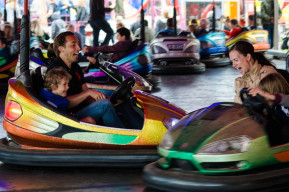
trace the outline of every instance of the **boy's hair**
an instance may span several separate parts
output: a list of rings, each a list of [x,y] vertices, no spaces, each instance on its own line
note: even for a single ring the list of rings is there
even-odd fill
[[[69,31],[65,31],[67,32],[63,32],[58,35],[56,36],[58,37],[55,37],[53,45],[54,51],[56,56],[58,57],[60,53],[60,50],[59,52],[58,47],[63,46],[65,46],[66,42],[66,37],[69,36],[74,36],[74,33]]]
[[[67,70],[62,67],[56,67],[47,72],[44,79],[44,88],[45,88],[50,91],[52,91],[51,85],[55,85],[57,89],[59,83],[64,79],[69,80],[73,77],[67,72]]]
[[[125,36],[125,38],[126,40],[130,40],[131,38],[130,33],[131,35],[130,30],[126,29],[128,28],[123,27],[121,29],[120,27],[117,31],[117,34],[118,32],[121,36]]]
[[[273,73],[266,76],[260,81],[259,86],[261,89],[271,94],[280,94],[278,93],[285,94],[289,94],[289,85],[283,76],[279,73]]]

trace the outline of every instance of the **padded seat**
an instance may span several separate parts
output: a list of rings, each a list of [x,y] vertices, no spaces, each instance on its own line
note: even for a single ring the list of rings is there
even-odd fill
[[[37,59],[41,61],[44,65],[44,66],[48,66],[48,62],[47,61],[44,57],[42,52],[40,48],[31,48],[30,51],[30,59],[33,60]],[[36,60],[35,62],[37,62]]]
[[[156,38],[159,38],[169,36],[173,36],[168,32],[159,32],[156,36]]]

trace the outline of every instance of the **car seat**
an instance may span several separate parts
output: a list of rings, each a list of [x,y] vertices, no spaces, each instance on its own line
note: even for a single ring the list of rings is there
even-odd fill
[[[48,62],[47,61],[44,57],[42,52],[40,48],[31,48],[30,51],[30,59],[35,62],[37,63],[42,62],[39,64],[45,65],[43,66],[48,66]]]
[[[45,102],[42,98],[39,93],[40,93],[41,88],[43,88],[44,81],[44,77],[46,73],[47,68],[44,66],[40,66],[33,70],[27,70],[19,76],[18,75],[17,80],[19,80],[23,83],[26,90],[30,96],[42,106],[56,112],[61,115],[76,121],[79,122],[80,120],[71,114],[65,111],[58,110],[58,109]],[[66,125],[61,125],[64,126]]]
[[[164,32],[166,31],[162,32],[159,32],[156,36],[156,38],[159,38],[169,36],[173,36],[168,32]]]

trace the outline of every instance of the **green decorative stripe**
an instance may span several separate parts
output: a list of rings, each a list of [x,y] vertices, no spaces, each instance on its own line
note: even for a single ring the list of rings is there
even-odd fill
[[[0,66],[1,66],[7,63],[7,61],[4,57],[0,57]]]
[[[108,144],[112,144],[123,145],[128,144],[134,141],[137,137],[137,136],[118,135],[114,134],[99,133],[91,132],[76,132],[74,133],[70,133],[63,135],[63,138],[68,139],[80,141],[92,142]]]

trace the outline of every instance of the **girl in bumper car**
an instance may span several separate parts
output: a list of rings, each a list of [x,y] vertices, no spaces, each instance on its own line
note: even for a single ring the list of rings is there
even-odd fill
[[[254,87],[256,88],[250,87],[249,90],[250,90],[249,95],[255,96],[258,94],[263,97],[272,108],[273,109],[273,113],[276,118],[273,125],[267,128],[267,130],[271,136],[270,144],[276,145],[285,143],[289,143],[289,131],[288,127],[289,123],[289,85],[285,79],[281,74],[277,73],[272,73],[263,78],[260,82],[259,87]]]

